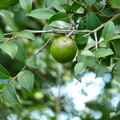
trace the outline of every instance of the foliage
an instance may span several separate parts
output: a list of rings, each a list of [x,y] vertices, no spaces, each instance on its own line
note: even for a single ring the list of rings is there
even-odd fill
[[[53,111],[54,115],[50,116],[45,114],[47,118],[52,120],[56,119],[61,111],[65,112],[64,104],[61,103],[65,101],[65,95],[60,102],[60,96],[54,96],[55,101],[50,94],[52,93],[47,93],[51,87],[56,86],[64,86],[67,81],[71,81],[73,77],[77,79],[79,83],[86,73],[91,71],[95,73],[96,78],[100,77],[104,77],[107,72],[111,75],[111,80],[106,84],[104,89],[108,99],[112,98],[113,94],[109,92],[109,89],[113,90],[116,87],[114,83],[115,81],[120,83],[120,40],[120,29],[120,9],[119,0],[107,0],[109,1],[101,0],[34,0],[19,0],[19,3],[17,0],[12,2],[10,1],[0,4],[0,24],[1,22],[0,31],[0,84],[1,100],[0,115],[1,119],[8,119],[5,117],[15,113],[19,119],[31,119],[29,113],[33,110],[42,110],[48,106]],[[53,37],[57,38],[62,36],[72,37],[75,41],[78,48],[78,52],[75,59],[69,63],[64,65],[58,63],[51,57],[50,50],[51,40]],[[99,119],[104,120],[109,119],[108,116],[113,109],[110,109],[104,101],[105,97],[101,97],[103,104],[99,104],[98,100],[86,103],[87,107],[93,110],[102,110],[103,116]],[[118,120],[120,115],[120,102],[116,105],[116,110],[114,110],[114,114],[111,115],[111,119]],[[83,114],[79,117],[84,120],[89,119],[95,119],[88,113],[82,112]],[[77,116],[78,111],[71,111],[72,116]],[[8,106],[9,108],[7,112],[5,111]],[[117,88],[117,92],[119,93],[119,88]],[[60,103],[62,104],[60,109]],[[107,107],[104,109],[105,105]]]

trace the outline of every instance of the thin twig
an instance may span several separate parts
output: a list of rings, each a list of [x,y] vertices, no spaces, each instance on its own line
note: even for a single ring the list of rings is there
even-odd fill
[[[111,18],[113,16],[111,15],[109,16],[104,14],[95,6],[94,6],[98,11],[100,13],[95,13],[89,9],[88,10],[87,6],[82,5],[82,4],[75,0],[71,0],[74,2],[80,6],[80,7],[85,8],[83,9],[89,12],[92,12],[97,15],[103,17],[107,18]]]
[[[70,32],[66,37],[67,39],[72,33],[73,35],[74,30]]]
[[[15,80],[16,80],[17,77],[20,72],[24,71],[27,66],[26,64],[18,73],[14,78],[13,76],[13,79],[8,83],[10,84]],[[0,94],[2,91],[3,90],[0,90]]]
[[[73,31],[73,30],[30,30],[31,32],[35,34],[40,33],[66,33],[67,34]],[[91,30],[74,30],[74,32],[73,34],[81,33],[85,33],[83,32],[87,33],[91,32]]]
[[[48,39],[46,43],[42,46],[36,54],[39,54],[47,45],[53,38],[53,37],[53,36],[49,38],[51,39]]]
[[[117,14],[109,20],[106,22],[102,24],[98,27],[90,32],[84,35],[83,37],[86,37],[95,32],[96,32],[105,26],[108,22],[113,21],[119,17],[120,17],[120,13],[118,14]]]
[[[75,0],[71,0],[76,3],[81,7],[85,9],[86,11],[90,11],[87,7],[81,4],[77,1]]]
[[[87,71],[88,69],[88,67],[86,67],[86,68],[79,79],[76,83],[75,85],[79,84],[77,83],[80,82],[81,82],[81,80]]]
[[[76,28],[76,26],[71,17],[69,13],[68,16],[69,19],[71,24],[70,25],[69,29],[67,30],[70,30],[73,26],[75,30]]]
[[[111,72],[112,70],[112,79],[114,75],[114,70],[116,66],[116,64],[114,64],[114,67],[113,65]]]
[[[84,33],[88,33],[86,34],[82,37],[86,37],[91,34],[98,31],[99,30],[105,26],[108,22],[113,21],[119,17],[120,17],[120,13],[118,14],[117,14],[110,19],[106,22],[102,24],[98,27],[95,29],[91,31],[92,30],[74,30],[75,31],[71,34]],[[73,31],[73,30],[30,30],[31,32],[35,34],[40,33],[64,33],[68,34]],[[3,34],[6,35],[12,35],[15,33],[5,33],[7,34]]]
[[[26,64],[19,72],[9,83],[10,84],[15,80],[20,72],[24,71],[27,66]]]
[[[17,36],[16,36],[9,38],[2,43],[5,43],[9,41],[17,38]]]
[[[93,13],[96,15],[101,16],[99,17],[111,18],[114,16],[112,15],[106,15],[102,12],[103,11],[99,9],[94,5],[92,6],[96,8],[95,9],[100,13]]]
[[[95,46],[97,51],[98,47],[98,43],[97,32],[94,32],[94,33],[96,44]]]
[[[28,30],[30,31],[34,34],[45,33],[57,33],[55,34],[60,33],[64,33],[68,34],[73,31],[73,30]],[[74,31],[73,35],[74,34],[81,33],[88,33],[92,31],[90,30],[74,30]],[[13,35],[15,33],[6,33],[2,35],[5,35],[3,36]]]
[[[68,36],[73,35],[71,34],[84,33],[89,33],[92,31],[90,30],[28,30],[30,31],[34,34],[45,33],[53,33],[57,34],[58,33],[63,34],[63,33],[67,35]],[[17,36],[16,36],[9,38],[3,41],[2,39],[0,42],[1,43],[5,43],[9,41],[17,38]],[[6,33],[2,35],[4,35],[5,36],[12,35],[15,33]]]
[[[10,38],[9,38],[3,41],[4,40],[0,41],[0,43],[5,43],[9,41],[17,38],[17,36],[15,36]]]
[[[2,34],[5,36],[12,35],[16,33],[10,32],[12,33],[8,33]]]

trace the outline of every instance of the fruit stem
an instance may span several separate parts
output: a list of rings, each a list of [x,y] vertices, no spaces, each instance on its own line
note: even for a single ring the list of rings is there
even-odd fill
[[[73,34],[74,30],[70,32],[65,38],[66,39],[67,38],[72,34]]]
[[[86,68],[83,72],[81,76],[78,80],[75,85],[79,84],[77,83],[80,82],[81,84],[81,80],[87,71],[88,69],[88,67],[86,67]]]
[[[55,36],[51,36],[53,37],[49,37],[51,38],[49,39],[48,40],[39,50],[36,54],[39,54],[47,45],[53,38]]]

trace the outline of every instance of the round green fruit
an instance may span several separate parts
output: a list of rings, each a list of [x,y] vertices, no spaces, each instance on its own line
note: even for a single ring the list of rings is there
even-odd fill
[[[76,44],[74,40],[68,37],[67,38],[65,37],[60,37],[56,39],[52,42],[51,47],[51,54],[56,61],[60,63],[67,63],[73,60],[76,54],[77,50]]]

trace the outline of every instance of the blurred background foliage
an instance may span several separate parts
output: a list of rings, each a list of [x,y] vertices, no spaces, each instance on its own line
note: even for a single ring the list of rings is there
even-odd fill
[[[79,84],[84,84],[85,86],[79,89],[80,94],[87,97],[86,90],[93,82],[88,83],[85,81],[76,85],[77,80],[75,81],[70,72],[70,67],[71,63],[66,64],[62,65],[54,61],[50,54],[50,43],[37,57],[37,61],[38,69],[28,68],[34,73],[35,79],[33,89],[31,93],[29,93],[25,90],[16,82],[15,80],[13,84],[16,89],[21,102],[21,104],[11,104],[8,102],[1,99],[0,104],[0,119],[3,120],[110,120],[110,115],[114,114],[116,108],[115,108],[119,100],[120,96],[120,87],[118,83],[112,80],[109,73],[102,78],[104,85],[101,86],[102,90],[96,95],[98,96],[93,96],[93,99],[87,100],[89,101],[84,102],[84,107],[80,110],[76,110],[75,103],[78,107],[81,102],[81,99],[78,103],[72,102],[78,98],[71,97],[69,91],[67,91],[67,85],[72,83],[73,87],[70,89],[76,89],[77,86],[80,87]],[[22,10],[19,4],[15,4],[17,5],[9,6],[5,7],[4,9],[8,10],[12,15],[19,31],[24,29],[37,30],[42,30],[45,25],[46,25],[47,21],[45,20],[40,20],[36,19],[26,16],[26,12]],[[36,40],[32,41],[25,38],[19,38],[19,40],[23,46],[26,54],[26,57],[29,58],[34,54],[42,47],[45,42],[41,39],[41,34],[36,34]],[[0,63],[10,72],[11,76],[15,76],[22,68],[24,65],[24,63],[15,59],[13,60],[0,49]],[[47,0],[34,0],[33,5],[33,9],[51,7],[52,0],[48,0],[50,2],[46,2]],[[0,26],[4,33],[11,32],[9,28],[0,17]],[[120,115],[115,115],[117,116],[112,117],[112,120],[120,120]],[[63,9],[54,6],[53,10],[57,11],[57,9]],[[91,94],[92,94],[95,89],[91,89]],[[90,79],[89,75],[85,75]],[[1,89],[4,85],[0,85]],[[71,82],[76,81],[73,83]],[[96,80],[98,79],[93,79]]]

